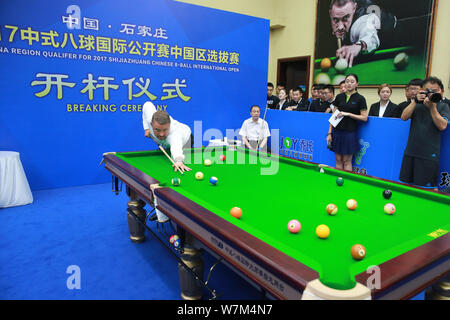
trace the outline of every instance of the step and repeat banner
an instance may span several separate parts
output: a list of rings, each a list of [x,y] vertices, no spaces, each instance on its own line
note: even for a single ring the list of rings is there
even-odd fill
[[[402,121],[401,119],[369,117],[368,122],[359,125],[358,132],[361,149],[353,158],[353,171],[357,173],[379,177],[399,182],[399,175],[404,152],[408,140],[410,121]],[[278,149],[280,155],[331,166],[336,166],[335,154],[327,148],[326,137],[328,131],[330,114],[307,112],[296,112],[269,110],[266,119],[271,129],[279,128],[279,135],[277,140],[272,142],[272,150]],[[440,166],[440,172],[438,185],[439,189],[450,186],[450,130],[442,132]]]
[[[203,130],[210,128],[237,128],[249,115],[250,106],[256,103],[265,107],[269,37],[269,24],[268,20],[168,0],[100,1],[55,1],[45,0],[38,2],[20,1],[1,1],[0,13],[0,150],[19,151],[32,190],[108,182],[110,176],[99,164],[103,152],[155,149],[155,145],[145,137],[142,125],[142,105],[149,100],[159,109],[167,110],[173,118],[189,125],[194,132],[194,123]],[[196,145],[208,144],[197,139]]]

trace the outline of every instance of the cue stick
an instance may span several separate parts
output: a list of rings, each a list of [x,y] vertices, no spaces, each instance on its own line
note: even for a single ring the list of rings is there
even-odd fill
[[[159,148],[164,154],[172,163],[181,173],[183,176],[184,174],[184,170],[177,166],[173,159],[169,156],[165,150],[157,140],[150,134],[150,136],[149,138],[153,140],[158,146]]]
[[[267,111],[267,104],[265,110],[265,111],[263,119],[261,126],[261,130],[259,134],[259,138],[261,137],[262,132],[264,125],[266,115]],[[260,141],[258,138],[257,144],[257,148],[258,150],[259,146]]]
[[[342,39],[341,38],[337,38],[338,49],[340,49],[342,46],[342,42],[341,44]]]

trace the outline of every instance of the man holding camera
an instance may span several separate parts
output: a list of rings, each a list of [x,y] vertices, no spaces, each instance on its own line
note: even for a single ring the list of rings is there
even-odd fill
[[[402,112],[401,119],[405,121],[411,119],[410,131],[407,144],[403,158],[400,175],[400,180],[406,183],[424,187],[436,188],[439,172],[439,163],[441,136],[441,132],[446,129],[450,118],[450,107],[446,104],[442,102],[443,84],[441,80],[435,77],[430,77],[423,81],[421,90],[406,108]]]

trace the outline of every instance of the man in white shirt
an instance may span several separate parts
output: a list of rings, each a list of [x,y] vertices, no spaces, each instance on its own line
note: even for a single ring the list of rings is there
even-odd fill
[[[143,125],[146,137],[152,137],[165,148],[170,148],[171,155],[177,166],[185,171],[190,171],[192,169],[184,165],[185,157],[183,151],[184,148],[191,148],[191,131],[188,126],[175,120],[165,111],[157,111],[156,108],[152,102],[148,101],[143,106],[142,116],[143,120]],[[174,166],[175,172],[178,168]]]
[[[250,149],[255,150],[259,147],[261,149],[265,149],[267,142],[267,140],[270,135],[268,124],[266,121],[260,118],[260,107],[256,105],[252,107],[250,113],[252,117],[244,121],[239,133],[242,137],[242,139],[246,147]]]

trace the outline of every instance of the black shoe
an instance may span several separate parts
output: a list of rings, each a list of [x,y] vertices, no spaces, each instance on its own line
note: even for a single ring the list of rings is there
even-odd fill
[[[157,216],[155,212],[154,214],[149,217],[150,222],[151,221],[153,221],[157,220]]]

